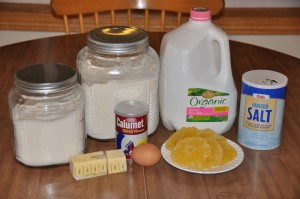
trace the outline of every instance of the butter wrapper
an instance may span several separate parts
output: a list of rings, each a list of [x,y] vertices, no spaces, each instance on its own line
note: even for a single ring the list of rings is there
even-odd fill
[[[70,157],[70,169],[71,173],[76,180],[84,179],[94,177],[105,175],[107,175],[107,159],[105,153],[102,151],[98,152],[96,152],[85,154],[78,155]]]

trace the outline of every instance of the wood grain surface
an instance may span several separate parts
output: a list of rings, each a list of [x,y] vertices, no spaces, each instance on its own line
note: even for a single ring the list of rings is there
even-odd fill
[[[128,171],[124,173],[104,176],[78,181],[73,179],[69,170],[69,165],[65,165],[46,167],[28,167],[17,162],[13,157],[12,142],[12,130],[9,118],[7,99],[8,93],[13,84],[15,70],[34,63],[54,62],[67,64],[75,67],[76,57],[80,49],[86,45],[86,34],[80,35],[62,36],[29,41],[0,47],[0,111],[0,169],[1,173],[0,182],[0,198],[25,199],[29,198],[78,199],[84,198],[91,199],[101,198],[118,199],[133,198],[142,199],[146,198],[153,199],[183,198],[188,199],[208,198],[213,199],[218,198],[252,198],[256,199],[269,198],[283,198],[287,199],[300,198],[300,119],[299,115],[300,107],[300,59],[270,50],[237,42],[230,42],[231,56],[233,75],[240,98],[241,82],[241,77],[244,72],[255,69],[267,69],[277,71],[286,75],[289,79],[282,131],[281,145],[277,149],[262,151],[252,150],[241,146],[245,154],[244,160],[240,166],[233,170],[222,174],[208,175],[195,174],[182,171],[171,166],[163,159],[156,165],[152,167],[142,167],[133,163],[128,165]],[[173,132],[168,131],[160,124],[156,132],[149,138],[149,142],[160,147]],[[104,141],[88,138],[88,145],[87,152],[92,152],[102,150],[114,149],[114,142]],[[155,50],[159,51],[162,33],[149,33],[150,44]],[[223,135],[237,143],[237,118],[234,127]]]
[[[300,8],[225,8],[217,17],[213,18],[213,22],[221,28],[228,34],[240,34],[245,35],[250,34],[291,35],[300,34]],[[12,3],[0,2],[0,30],[17,30],[38,31],[61,32],[65,31],[63,20],[63,17],[56,15],[49,4],[32,4]],[[150,14],[152,19],[149,23],[149,30],[151,31],[160,32],[160,21],[159,12],[151,12]],[[173,30],[176,26],[176,16],[171,13],[166,13],[166,31]],[[134,19],[132,25],[137,27],[144,28],[144,17],[139,12],[133,13]],[[111,25],[111,19],[109,13],[104,13],[99,15],[99,26]],[[127,19],[126,12],[116,12],[116,25],[123,25],[127,24]],[[85,15],[84,18],[86,31],[90,30],[94,28],[94,19],[93,15]],[[69,18],[70,30],[79,32],[79,23],[78,18]],[[190,15],[182,15],[182,22],[186,22]]]

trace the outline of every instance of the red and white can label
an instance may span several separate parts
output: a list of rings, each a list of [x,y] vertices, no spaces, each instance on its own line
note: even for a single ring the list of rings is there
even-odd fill
[[[127,117],[116,114],[116,119],[115,117],[116,125],[116,141],[115,139],[117,149],[121,149],[123,150],[125,154],[127,159],[132,159],[131,154],[133,148],[139,145],[147,142],[148,137],[147,114],[141,116],[135,117]]]

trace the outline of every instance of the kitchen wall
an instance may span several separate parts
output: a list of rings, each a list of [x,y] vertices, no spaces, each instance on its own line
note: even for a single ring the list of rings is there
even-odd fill
[[[232,40],[239,41],[256,45],[268,48],[294,56],[300,58],[300,35],[231,35],[228,37]],[[0,46],[7,45],[12,43],[24,41],[33,39],[46,37],[59,35],[63,35],[65,33],[57,32],[40,32],[22,31],[18,31],[0,30]],[[284,7],[300,7],[300,0],[225,0],[226,7],[275,7],[279,8]],[[44,3],[48,4],[51,0],[0,0],[0,2],[23,3]]]
[[[231,35],[228,37],[232,40],[240,41],[246,43],[254,44],[255,45],[264,47],[288,54],[296,57],[300,58],[300,35]],[[294,7],[300,7],[300,0],[225,0],[226,7],[241,7],[254,8],[256,7],[261,8],[266,7],[270,8],[271,7],[275,8]]]

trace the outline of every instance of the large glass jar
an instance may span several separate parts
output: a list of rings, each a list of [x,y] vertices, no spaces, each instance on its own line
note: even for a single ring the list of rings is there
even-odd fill
[[[14,155],[19,162],[29,166],[44,166],[68,163],[70,156],[83,153],[86,148],[86,134],[84,130],[84,94],[81,87],[77,82],[76,70],[71,67],[59,64],[52,64],[36,64],[25,67],[16,72],[14,84],[9,93],[8,99],[11,118],[13,126]]]
[[[89,32],[87,40],[87,46],[80,51],[77,57],[77,68],[79,72],[81,83],[85,93],[86,101],[85,117],[86,119],[86,131],[89,136],[98,139],[111,139],[115,138],[115,122],[114,111],[115,105],[122,101],[129,100],[137,100],[145,102],[149,105],[148,125],[148,135],[153,134],[158,126],[159,119],[158,92],[159,58],[157,54],[148,44],[148,34],[143,30],[138,28],[127,26],[109,26],[96,29]]]

